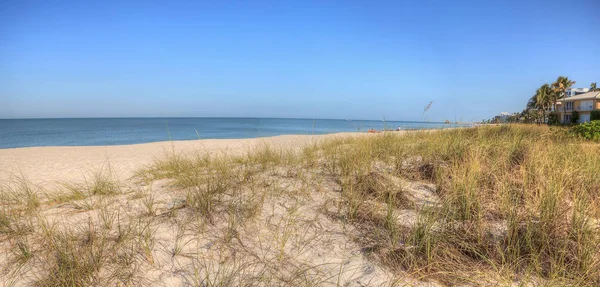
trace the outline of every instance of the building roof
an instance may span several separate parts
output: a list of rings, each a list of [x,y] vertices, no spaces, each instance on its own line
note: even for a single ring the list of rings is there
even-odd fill
[[[600,99],[600,92],[598,91],[594,91],[596,92],[589,92],[581,94],[574,96],[568,97],[564,99],[559,100],[558,103],[562,102],[564,100],[567,102],[579,100],[599,99]]]
[[[566,91],[587,91],[585,92],[589,91],[590,88],[586,87],[582,88],[571,87],[571,88],[566,89]]]

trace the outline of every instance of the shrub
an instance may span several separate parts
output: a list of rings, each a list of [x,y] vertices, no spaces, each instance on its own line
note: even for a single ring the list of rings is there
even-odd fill
[[[556,112],[550,112],[548,116],[548,124],[551,125],[556,125],[560,123],[558,115]]]
[[[586,139],[593,140],[600,140],[600,120],[596,120],[572,127],[570,131],[575,135]]]
[[[590,116],[590,121],[600,120],[600,110],[593,110],[595,111],[591,111]]]
[[[571,115],[571,123],[574,124],[578,123],[580,117],[578,112],[577,111],[573,111]]]

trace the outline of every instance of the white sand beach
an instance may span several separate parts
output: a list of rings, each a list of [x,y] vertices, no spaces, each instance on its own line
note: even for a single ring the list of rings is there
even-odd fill
[[[191,154],[198,152],[203,153],[236,155],[245,153],[260,145],[268,145],[273,148],[294,149],[299,149],[309,144],[336,137],[351,135],[364,135],[364,133],[338,133],[323,135],[286,135],[262,138],[236,139],[210,139],[183,141],[173,141],[126,145],[104,146],[73,146],[37,147],[0,149],[0,180],[6,182],[15,177],[25,177],[35,184],[48,185],[53,185],[59,182],[65,182],[78,181],[84,179],[85,175],[97,170],[108,164],[120,179],[127,179],[132,176],[135,171],[170,153]]]
[[[36,208],[35,217],[28,217],[36,230],[47,224],[52,225],[53,235],[71,231],[78,235],[84,229],[108,225],[105,214],[120,214],[119,222],[134,230],[140,226],[135,222],[144,218],[152,228],[151,245],[142,259],[135,259],[142,266],[139,270],[129,266],[133,283],[150,286],[173,286],[194,285],[195,271],[207,272],[201,281],[205,281],[231,268],[241,268],[240,264],[251,264],[247,270],[244,265],[242,272],[257,275],[267,272],[268,266],[279,266],[279,271],[269,270],[271,280],[281,283],[291,279],[292,285],[301,285],[300,280],[331,285],[338,281],[353,285],[370,284],[380,285],[397,276],[370,262],[362,254],[358,245],[343,231],[342,227],[317,210],[332,202],[336,192],[328,187],[330,183],[319,184],[327,193],[293,194],[305,188],[314,189],[315,185],[307,182],[306,188],[299,186],[301,177],[285,179],[283,171],[274,170],[258,177],[263,182],[258,192],[244,191],[250,205],[257,195],[267,196],[255,219],[236,227],[237,241],[227,242],[220,239],[232,219],[222,210],[215,210],[215,222],[198,223],[196,215],[183,209],[178,215],[169,213],[186,199],[185,192],[164,180],[142,183],[131,179],[135,172],[173,153],[188,155],[203,153],[230,155],[242,155],[266,145],[273,149],[294,150],[330,139],[352,136],[375,136],[364,133],[340,133],[327,135],[287,135],[265,138],[180,141],[114,146],[46,147],[0,149],[1,179],[6,185],[24,178],[38,193],[42,205]],[[91,178],[93,173],[103,169],[108,164],[125,188],[118,194],[107,196],[89,196],[81,200],[56,202],[55,196],[65,192],[65,185]],[[39,254],[39,260],[28,260],[23,268],[1,273],[0,284],[28,285],[44,279],[47,261],[52,259]],[[14,259],[15,241],[0,241],[0,249],[10,251],[0,258],[0,266],[9,266]],[[103,270],[95,284],[125,282],[114,274],[105,275]],[[28,236],[32,248],[42,248],[43,242],[36,243],[35,234]],[[311,278],[293,278],[302,269],[311,274]],[[173,248],[182,240],[187,240],[178,251],[186,255],[178,256]],[[153,207],[150,215],[146,212],[147,199],[151,199]],[[241,274],[229,274],[238,280],[245,277]],[[114,231],[108,230],[108,234],[100,235],[107,239]],[[14,198],[9,187],[7,198]],[[407,277],[406,282],[421,284]],[[287,190],[290,194],[275,194]],[[282,242],[281,236],[290,237]],[[23,191],[15,189],[17,196]],[[277,276],[290,277],[283,280]],[[196,264],[209,264],[202,267]]]
[[[268,146],[275,150],[296,150],[331,139],[359,136],[378,136],[365,133],[340,133],[325,135],[287,135],[265,138],[180,141],[114,146],[39,147],[6,149],[0,150],[1,179],[4,187],[3,196],[17,206],[34,198],[37,206],[23,218],[15,218],[13,224],[29,224],[37,231],[16,237],[29,242],[28,248],[39,250],[32,260],[23,261],[24,267],[6,268],[0,274],[0,284],[25,286],[50,280],[56,284],[60,278],[47,273],[48,264],[54,261],[52,252],[79,252],[76,248],[60,251],[58,246],[46,246],[38,236],[49,236],[61,241],[69,233],[73,240],[82,236],[97,236],[104,241],[119,235],[122,227],[138,234],[127,240],[139,240],[145,236],[148,241],[145,251],[125,250],[123,244],[111,243],[116,248],[137,258],[126,265],[109,255],[105,256],[107,266],[91,277],[85,275],[86,284],[113,284],[117,282],[150,286],[183,286],[205,284],[211,280],[241,284],[246,280],[268,285],[288,283],[292,285],[316,284],[321,285],[334,285],[339,282],[349,286],[380,285],[402,278],[402,282],[417,286],[432,286],[430,282],[422,282],[401,273],[394,274],[366,258],[346,228],[325,214],[334,211],[339,185],[329,179],[323,182],[314,182],[319,176],[315,174],[296,174],[301,168],[275,168],[255,175],[252,183],[222,207],[217,207],[209,217],[201,216],[181,206],[190,204],[186,191],[174,185],[172,180],[152,180],[145,183],[133,178],[135,173],[175,153],[185,155],[201,154],[244,155]],[[108,164],[123,189],[111,195],[93,195],[87,182],[95,172],[102,171]],[[257,203],[257,196],[262,199],[252,220],[236,223],[234,241],[227,234],[233,219],[226,209],[239,197],[245,209]],[[10,267],[20,255],[15,253],[20,241],[0,241],[0,249],[9,251],[0,256],[0,267]],[[87,190],[88,194],[73,200],[67,194],[73,194],[73,187]],[[43,226],[51,226],[50,235],[38,235]],[[406,222],[414,221],[414,214],[410,212],[402,215]],[[141,221],[151,229],[151,233],[142,236],[143,230]],[[427,193],[425,184],[415,188]],[[18,185],[24,179],[28,188]],[[59,268],[52,272],[71,272]],[[254,276],[267,276],[262,279],[250,279]],[[122,279],[120,272],[128,274]],[[35,195],[28,193],[30,187]]]

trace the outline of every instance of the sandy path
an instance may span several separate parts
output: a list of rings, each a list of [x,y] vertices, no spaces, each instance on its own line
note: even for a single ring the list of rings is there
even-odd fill
[[[50,147],[41,147],[0,149],[0,182],[5,183],[18,175],[22,174],[35,184],[50,185],[60,182],[81,180],[92,172],[101,169],[107,162],[121,179],[127,179],[138,169],[165,155],[165,153],[174,150],[179,153],[192,153],[196,151],[202,152],[236,154],[243,153],[256,146],[266,143],[273,147],[288,148],[297,148],[329,138],[346,135],[355,135],[359,133],[339,133],[326,135],[286,135],[264,138],[242,139],[213,139],[186,141],[163,142],[129,145],[112,146]]]

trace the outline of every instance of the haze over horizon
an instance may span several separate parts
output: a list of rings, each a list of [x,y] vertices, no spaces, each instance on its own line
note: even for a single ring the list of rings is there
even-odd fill
[[[554,81],[560,74],[576,81],[575,87],[589,87],[591,82],[600,82],[600,2],[591,0],[566,1],[522,1],[510,0],[492,4],[485,1],[397,1],[357,2],[289,1],[215,2],[171,1],[167,3],[148,1],[51,2],[7,1],[0,2],[0,118],[143,117],[254,117],[395,120],[423,121],[423,108],[433,100],[427,119],[431,121],[457,120],[468,121],[489,118],[501,112],[521,112],[529,98],[541,84]]]

